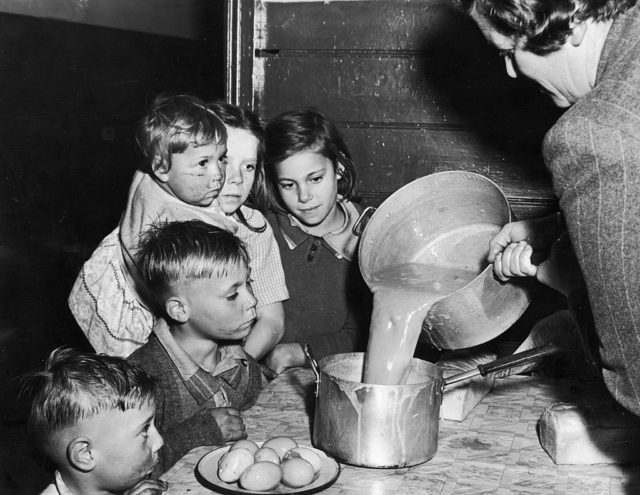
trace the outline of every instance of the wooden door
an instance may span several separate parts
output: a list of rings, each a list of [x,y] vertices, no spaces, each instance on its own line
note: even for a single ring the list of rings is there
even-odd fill
[[[547,96],[525,80],[509,78],[497,51],[488,45],[472,20],[453,9],[447,0],[346,0],[339,1],[227,0],[228,44],[227,93],[230,101],[254,108],[265,120],[296,106],[317,106],[337,123],[351,151],[359,172],[359,193],[365,205],[376,206],[397,189],[419,177],[443,170],[466,170],[483,174],[498,184],[506,194],[516,218],[535,217],[558,209],[540,151],[543,135],[560,114]],[[512,343],[521,341],[536,321],[566,305],[556,292],[539,285],[534,302],[516,324],[498,339],[510,353]]]
[[[495,50],[488,45],[472,21],[452,8],[446,0],[380,0],[344,1],[229,0],[228,93],[231,101],[253,107],[265,120],[295,106],[317,106],[337,123],[349,146],[359,171],[359,192],[366,205],[377,205],[401,186],[421,176],[442,170],[464,170],[478,172],[492,179],[505,191],[516,217],[536,216],[556,208],[548,175],[543,164],[540,152],[541,138],[559,113],[548,99],[524,81],[510,79],[504,69],[504,63]]]

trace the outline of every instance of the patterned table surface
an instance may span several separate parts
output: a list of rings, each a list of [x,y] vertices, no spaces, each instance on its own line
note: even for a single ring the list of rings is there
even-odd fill
[[[521,376],[512,376],[497,380],[493,389],[463,422],[440,420],[438,450],[432,459],[420,465],[401,469],[372,469],[341,464],[341,473],[335,483],[322,492],[327,495],[366,494],[375,495],[398,494],[499,494],[574,494],[587,495],[640,494],[640,466],[597,465],[593,466],[556,465],[540,445],[536,431],[537,423],[545,407],[556,402],[571,400],[572,382]],[[312,370],[294,369],[279,376],[263,390],[255,406],[243,413],[249,438],[258,442],[279,434],[290,436],[303,445],[311,445],[310,438],[313,415],[315,383]],[[214,493],[197,482],[193,471],[199,459],[214,447],[203,446],[193,449],[161,477],[170,483],[167,495],[184,494],[197,495]]]

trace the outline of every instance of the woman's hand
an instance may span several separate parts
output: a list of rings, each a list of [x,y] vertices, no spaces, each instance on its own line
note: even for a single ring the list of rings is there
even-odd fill
[[[494,273],[499,280],[506,281],[510,278],[515,277],[531,277],[536,276],[538,269],[531,261],[533,250],[532,246],[524,240],[507,245],[505,249],[496,254],[494,262]]]
[[[534,265],[531,260],[533,249],[527,242],[523,241],[510,244],[501,252],[497,254],[494,263],[494,272],[499,279],[505,281],[513,277],[535,276],[539,282],[552,288],[567,297],[574,290],[583,286],[584,282],[581,270],[571,244],[568,234],[564,232],[552,246],[550,256],[538,266]]]
[[[535,276],[538,268],[533,264],[532,259],[534,252],[538,253],[543,252],[547,254],[562,231],[562,221],[559,213],[545,217],[507,223],[490,242],[489,251],[487,259],[490,263],[494,263],[494,271],[497,278],[503,281],[515,276]]]
[[[498,253],[502,252],[509,244],[525,241],[535,250],[544,250],[548,251],[563,230],[562,228],[560,214],[556,213],[548,216],[539,218],[507,223],[490,242],[489,254],[487,258],[490,263],[493,263]]]
[[[584,282],[583,275],[568,235],[569,234],[562,234],[552,248],[550,257],[539,265],[536,277],[542,283],[554,289],[567,297],[575,290],[584,286]]]

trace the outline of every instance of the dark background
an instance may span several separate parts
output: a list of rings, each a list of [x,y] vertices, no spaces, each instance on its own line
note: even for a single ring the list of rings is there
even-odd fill
[[[0,14],[0,395],[0,468],[0,491],[3,495],[40,492],[47,477],[35,467],[24,441],[25,405],[16,400],[18,375],[38,366],[53,348],[61,345],[88,346],[65,302],[82,263],[105,235],[115,227],[125,203],[129,182],[140,159],[133,138],[135,127],[149,103],[160,91],[192,93],[205,98],[224,97],[224,2],[212,1],[209,36],[191,40],[8,14]]]

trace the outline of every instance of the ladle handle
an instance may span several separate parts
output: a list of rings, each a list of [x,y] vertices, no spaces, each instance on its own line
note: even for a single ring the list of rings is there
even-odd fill
[[[500,371],[536,361],[546,356],[560,352],[563,349],[557,344],[551,343],[545,345],[536,347],[526,351],[511,355],[483,364],[478,365],[477,368],[461,373],[454,375],[444,379],[444,386],[459,382],[479,375],[484,376],[488,374]]]

